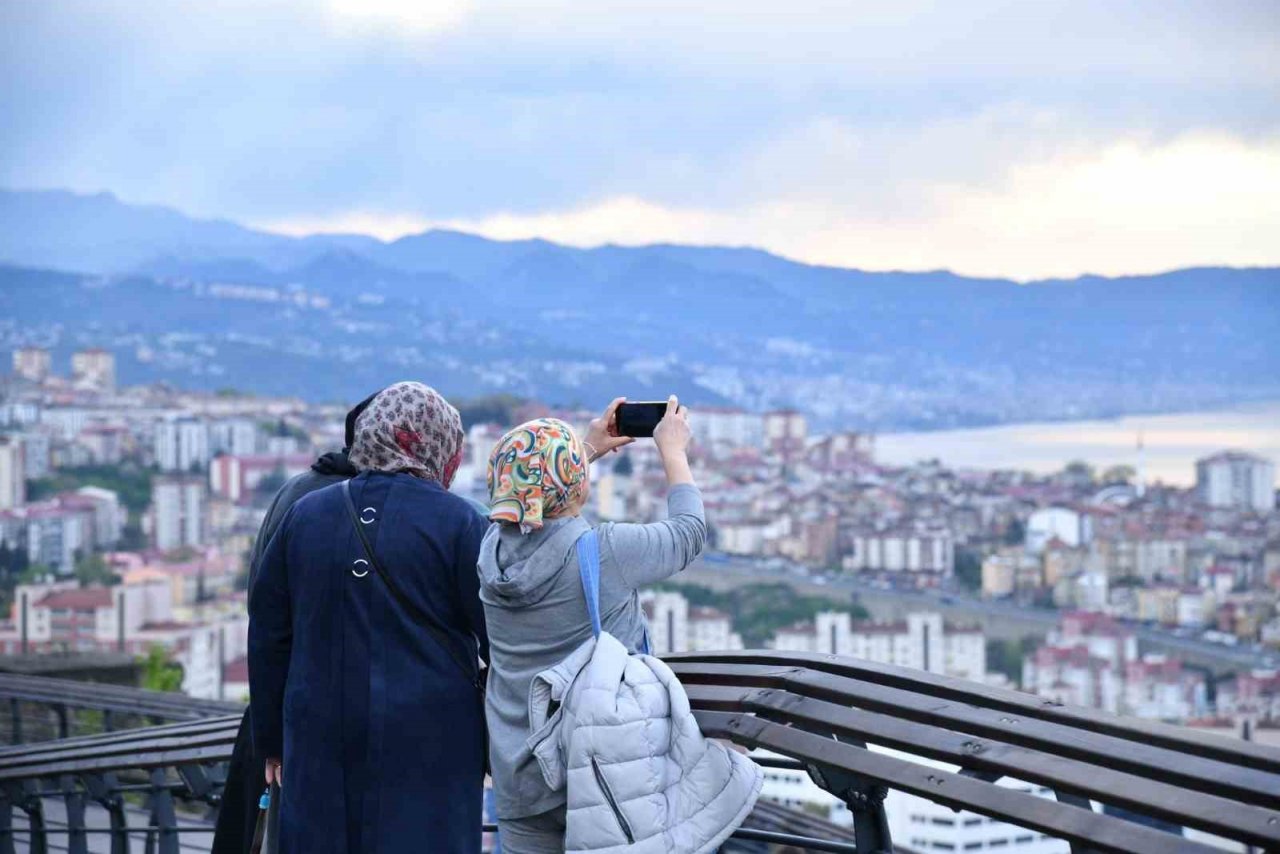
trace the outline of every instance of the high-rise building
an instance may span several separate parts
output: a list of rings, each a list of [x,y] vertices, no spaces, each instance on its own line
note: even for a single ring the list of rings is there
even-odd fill
[[[681,594],[668,591],[645,591],[641,596],[641,604],[647,619],[653,654],[663,654],[688,651],[689,633],[688,629],[689,609],[688,600]]]
[[[255,422],[246,418],[227,418],[210,422],[208,429],[208,436],[210,457],[225,454],[237,456],[248,456],[257,453],[259,441],[259,428]]]
[[[20,439],[23,451],[24,469],[25,478],[34,479],[47,477],[51,471],[50,454],[51,450],[49,437],[46,433],[30,430],[21,435]]]
[[[197,475],[186,475],[156,477],[153,481],[152,500],[152,537],[155,547],[164,550],[198,546],[204,543],[207,530],[206,515],[206,479]]]
[[[764,418],[759,414],[735,408],[715,407],[698,408],[697,417],[691,420],[691,427],[695,440],[700,447],[710,449],[723,448],[730,449],[762,447],[764,438]]]
[[[779,410],[766,413],[763,417],[763,427],[765,442],[768,449],[788,462],[798,459],[804,450],[807,438],[807,424],[804,415],[794,410]]]
[[[73,379],[77,384],[101,391],[111,391],[115,389],[116,381],[116,370],[114,354],[104,349],[94,348],[75,352],[72,358],[72,371]]]
[[[1202,503],[1214,508],[1231,508],[1266,513],[1275,509],[1275,464],[1261,457],[1237,451],[1226,451],[1196,462],[1197,496]]]
[[[51,360],[50,353],[47,349],[38,347],[25,347],[17,349],[13,352],[13,373],[22,378],[34,382],[43,382],[51,374]]]
[[[25,478],[25,457],[22,440],[18,437],[10,435],[0,435],[0,509],[8,509],[23,505],[26,501]]]
[[[209,425],[204,421],[194,418],[179,418],[156,423],[153,450],[156,465],[163,471],[176,472],[189,472],[206,467],[211,458]]]
[[[690,605],[686,597],[678,592],[645,590],[639,596],[648,623],[652,654],[661,655],[674,652],[738,650],[743,648],[742,638],[733,630],[731,616],[714,608]]]
[[[849,656],[874,662],[915,668],[979,682],[986,676],[986,653],[985,638],[981,628],[946,624],[938,612],[919,612],[908,614],[906,620],[894,622],[854,621],[848,612],[818,612],[813,623],[800,624],[776,632],[772,643],[773,649]]]

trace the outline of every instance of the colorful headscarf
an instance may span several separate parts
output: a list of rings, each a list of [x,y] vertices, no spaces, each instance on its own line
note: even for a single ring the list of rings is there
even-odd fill
[[[577,509],[585,496],[588,485],[587,457],[582,443],[568,424],[555,418],[540,418],[525,423],[509,431],[496,445],[490,457],[487,477],[490,496],[490,520],[520,525],[522,534],[542,527],[543,521]]]
[[[419,382],[401,382],[390,386],[377,394],[356,420],[354,440],[348,458],[357,469],[409,473],[424,479],[436,481],[448,487],[461,461],[464,434],[459,412],[433,389]]]

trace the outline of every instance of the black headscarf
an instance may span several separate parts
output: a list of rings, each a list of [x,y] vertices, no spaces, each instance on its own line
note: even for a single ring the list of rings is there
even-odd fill
[[[345,419],[344,448],[339,452],[329,452],[321,455],[311,467],[313,471],[323,475],[340,475],[353,478],[359,471],[349,462],[348,454],[354,441],[356,420],[380,392],[376,392],[359,403],[348,412]]]

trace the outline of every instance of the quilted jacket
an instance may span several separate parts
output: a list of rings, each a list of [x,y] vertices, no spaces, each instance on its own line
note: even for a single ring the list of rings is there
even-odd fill
[[[642,654],[630,655],[619,641],[606,632],[584,643],[560,664],[537,675],[529,692],[531,733],[525,747],[534,754],[548,786],[567,789],[566,852],[649,854],[713,852],[740,824],[754,806],[762,785],[762,772],[754,762],[721,743],[703,739],[684,690],[672,671],[658,658]]]

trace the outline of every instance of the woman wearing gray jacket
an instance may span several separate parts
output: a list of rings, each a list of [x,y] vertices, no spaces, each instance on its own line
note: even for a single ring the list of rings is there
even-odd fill
[[[583,442],[565,422],[539,418],[511,430],[496,446],[489,462],[490,518],[494,521],[482,542],[479,560],[480,586],[491,648],[486,710],[490,739],[490,763],[503,850],[508,854],[557,854],[564,851],[565,791],[550,789],[525,743],[530,736],[529,691],[535,675],[560,663],[593,635],[578,570],[575,543],[590,525],[579,516],[589,494],[588,461],[634,441],[617,435],[613,421],[620,398],[592,423]],[[668,519],[650,524],[605,523],[599,526],[600,578],[599,601],[603,628],[634,652],[647,650],[647,632],[636,589],[679,573],[701,553],[707,535],[702,501],[686,457],[691,434],[686,415],[673,395],[653,435],[668,481]]]

